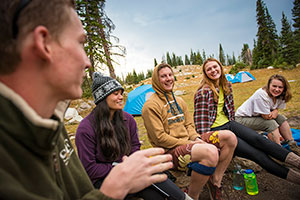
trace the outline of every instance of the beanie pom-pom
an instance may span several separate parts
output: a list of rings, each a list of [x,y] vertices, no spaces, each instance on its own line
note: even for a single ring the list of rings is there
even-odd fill
[[[95,80],[97,78],[103,77],[103,74],[97,71],[93,73],[93,75],[92,79]]]

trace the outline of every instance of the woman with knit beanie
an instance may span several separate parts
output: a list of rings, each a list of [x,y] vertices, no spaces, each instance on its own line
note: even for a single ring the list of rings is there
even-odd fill
[[[258,134],[253,130],[235,121],[235,114],[233,97],[231,84],[227,81],[222,64],[217,60],[213,58],[209,58],[204,63],[202,68],[203,76],[199,88],[194,97],[194,120],[197,132],[203,134],[209,131],[228,130],[232,131],[236,135],[238,142],[234,153],[238,156],[249,159],[255,162],[270,173],[284,179],[297,184],[300,184],[300,173],[292,168],[289,168],[273,160],[273,158],[291,165],[300,170],[300,157],[294,153],[289,151],[281,146]]]
[[[99,188],[106,177],[112,168],[128,156],[136,151],[140,150],[141,143],[139,142],[137,126],[133,116],[122,110],[123,100],[123,96],[122,95],[124,90],[122,86],[118,81],[107,76],[104,76],[98,72],[94,72],[93,77],[92,92],[96,106],[92,112],[87,117],[82,120],[77,129],[75,142],[77,147],[79,157],[95,188]],[[191,199],[183,192],[171,181],[168,178],[165,182],[154,184],[135,194],[131,194],[126,197],[140,197],[146,200],[155,199],[159,200],[166,199],[174,199],[178,200]]]

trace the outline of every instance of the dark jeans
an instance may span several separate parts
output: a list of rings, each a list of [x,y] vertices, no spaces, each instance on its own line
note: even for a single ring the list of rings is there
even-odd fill
[[[234,154],[241,157],[252,160],[258,164],[270,173],[284,179],[286,179],[289,169],[279,164],[269,157],[270,156],[279,160],[280,161],[284,162],[286,158],[289,151],[281,146],[262,136],[253,130],[234,121],[231,121],[221,126],[210,129],[213,131],[218,130],[229,130],[233,132],[237,137],[238,143]]]
[[[153,184],[150,186],[137,193],[127,195],[125,199],[127,199],[131,197],[139,197],[144,199],[145,200],[166,200],[164,199],[173,200],[184,200],[185,196],[184,192],[179,189],[169,178],[165,181],[160,183]],[[104,181],[105,180],[101,179],[94,183],[94,188],[99,189]]]

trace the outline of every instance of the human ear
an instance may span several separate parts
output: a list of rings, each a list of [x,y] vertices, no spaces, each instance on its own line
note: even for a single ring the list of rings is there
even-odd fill
[[[51,36],[48,29],[44,26],[39,26],[35,28],[33,33],[34,35],[34,43],[37,54],[44,60],[49,61],[51,60],[51,52],[52,54],[51,47],[51,40],[52,42]]]

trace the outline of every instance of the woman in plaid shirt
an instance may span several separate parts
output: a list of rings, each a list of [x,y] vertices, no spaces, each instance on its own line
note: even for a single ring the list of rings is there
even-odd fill
[[[290,152],[279,145],[258,134],[253,130],[242,125],[234,121],[235,117],[234,104],[231,84],[227,81],[222,64],[217,60],[213,58],[209,58],[204,62],[202,70],[203,74],[199,89],[195,95],[194,102],[194,120],[197,132],[201,135],[209,131],[224,130],[230,130],[236,135],[238,142],[235,152],[235,155],[252,160],[272,174],[297,184],[300,184],[300,173],[292,169],[286,167],[274,161],[271,157],[278,159],[278,160],[292,165],[300,169],[300,157],[294,153]]]

